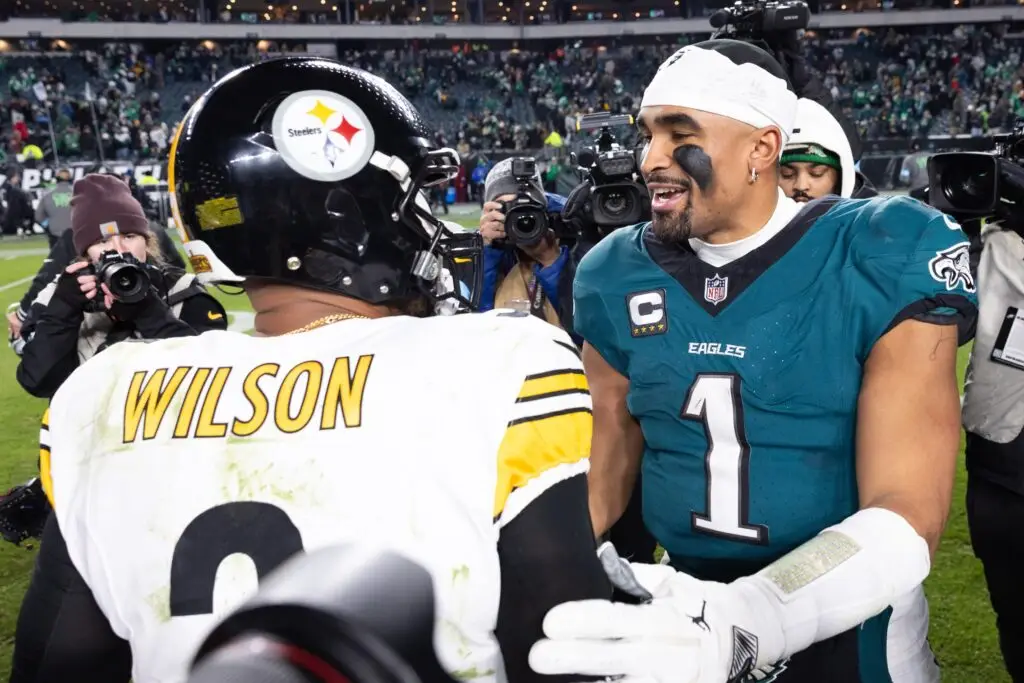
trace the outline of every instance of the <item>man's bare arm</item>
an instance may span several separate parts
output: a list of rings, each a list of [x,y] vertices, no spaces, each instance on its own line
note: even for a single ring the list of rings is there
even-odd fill
[[[944,526],[950,501],[959,436],[959,403],[955,374],[957,327],[909,320],[902,322],[876,342],[866,362],[858,404],[856,451],[860,510],[821,533],[752,576],[740,578],[730,585],[752,611],[745,619],[759,639],[758,665],[784,658],[864,622],[922,583],[929,573],[931,560]]]
[[[596,537],[605,534],[624,512],[635,483],[643,451],[643,437],[639,424],[629,413],[626,402],[629,386],[628,379],[613,369],[593,347],[584,343],[582,357],[593,401],[594,428],[588,481],[591,519]]]
[[[960,406],[956,375],[957,329],[954,325],[943,326],[907,319],[877,341],[866,363],[858,405],[857,444],[857,473],[861,508],[883,508],[901,515],[928,544],[934,556],[949,511],[960,435]]]

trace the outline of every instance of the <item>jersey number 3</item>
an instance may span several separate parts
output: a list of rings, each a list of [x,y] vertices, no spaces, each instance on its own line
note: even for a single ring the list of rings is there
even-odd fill
[[[303,542],[299,530],[281,508],[268,503],[249,501],[237,501],[223,504],[207,510],[195,518],[185,529],[173,550],[169,588],[170,617],[187,616],[213,613],[213,594],[216,575],[221,562],[230,555],[240,553],[249,557],[254,564],[260,580],[296,553],[303,550]]]
[[[767,544],[769,540],[768,527],[749,523],[749,462],[750,448],[745,435],[739,376],[731,374],[699,374],[690,389],[683,406],[681,418],[702,422],[708,444],[705,456],[707,512],[691,511],[691,527],[696,532],[731,540],[761,545]]]

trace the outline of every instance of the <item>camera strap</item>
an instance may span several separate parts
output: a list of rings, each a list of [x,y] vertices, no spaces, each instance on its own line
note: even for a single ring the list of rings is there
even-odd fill
[[[206,291],[194,276],[190,274],[186,274],[177,281],[171,288],[166,298],[168,306],[172,307],[183,302],[187,299],[200,294],[205,294]]]
[[[531,276],[527,279],[524,275],[524,283],[526,287],[528,298],[530,302],[530,313],[535,316],[543,320],[547,321],[544,309],[546,297],[542,287],[536,275],[531,269]]]

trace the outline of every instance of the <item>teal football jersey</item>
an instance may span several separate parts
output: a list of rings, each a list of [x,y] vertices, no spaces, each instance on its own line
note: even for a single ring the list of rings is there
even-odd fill
[[[974,280],[969,267],[967,238],[952,219],[910,198],[830,199],[808,204],[784,229],[759,248],[720,268],[700,261],[688,246],[660,244],[646,224],[616,231],[591,250],[579,265],[574,287],[576,331],[630,382],[627,407],[640,424],[646,442],[642,468],[644,521],[669,554],[673,565],[700,578],[727,581],[752,573],[858,510],[854,436],[863,365],[877,340],[901,321],[912,318],[959,325],[962,344],[972,336],[976,309]]]

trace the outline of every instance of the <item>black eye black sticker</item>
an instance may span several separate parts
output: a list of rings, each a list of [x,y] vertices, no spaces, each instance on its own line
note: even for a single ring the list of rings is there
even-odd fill
[[[673,157],[685,173],[692,178],[702,192],[707,192],[714,180],[714,176],[711,159],[700,147],[693,145],[681,145],[674,150]]]

